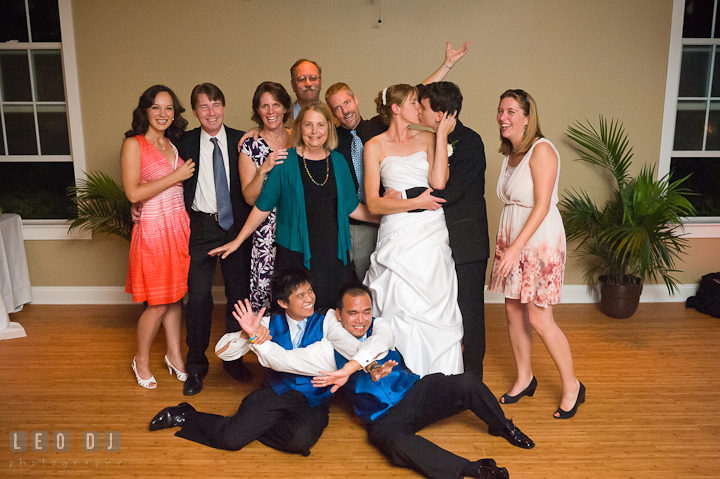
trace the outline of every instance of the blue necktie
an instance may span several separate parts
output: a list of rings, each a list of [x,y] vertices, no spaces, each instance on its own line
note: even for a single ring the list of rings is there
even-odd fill
[[[222,155],[217,138],[214,137],[209,140],[214,144],[213,157],[213,170],[217,205],[218,217],[218,223],[223,230],[229,230],[234,224],[230,194],[227,182],[227,178]]]
[[[300,347],[304,334],[307,324],[307,320],[302,320],[304,321],[297,322],[297,326],[298,330],[292,342],[293,345],[293,349]]]
[[[355,169],[356,175],[358,182],[358,190],[357,195],[360,202],[365,203],[364,179],[363,164],[363,151],[364,147],[361,140],[357,135],[356,130],[351,130],[352,139],[351,148],[351,156],[353,165]]]

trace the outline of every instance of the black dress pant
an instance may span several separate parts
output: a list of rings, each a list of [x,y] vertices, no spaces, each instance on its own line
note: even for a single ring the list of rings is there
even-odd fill
[[[254,391],[244,398],[236,414],[228,417],[205,413],[191,411],[185,414],[185,421],[181,430],[175,435],[214,448],[236,451],[255,440],[280,451],[309,455],[311,447],[317,442],[328,423],[328,415],[329,407],[327,403],[312,408],[303,394],[294,389],[278,396],[266,382],[261,388]]]
[[[212,288],[216,264],[220,261],[227,301],[225,319],[225,332],[235,332],[240,330],[239,325],[232,315],[235,303],[239,300],[249,297],[250,275],[250,241],[245,241],[243,245],[225,259],[208,255],[208,251],[225,244],[236,238],[240,225],[235,225],[228,231],[224,231],[217,222],[214,215],[195,212],[190,212],[191,232],[190,236],[189,251],[191,257],[188,280],[188,302],[186,308],[187,344],[189,349],[185,366],[188,373],[204,376],[207,372],[209,363],[205,353],[209,344],[213,310]]]
[[[458,479],[468,460],[443,449],[415,433],[431,424],[469,409],[489,426],[498,428],[506,424],[506,419],[498,402],[490,390],[472,373],[446,376],[438,373],[426,376],[416,382],[404,398],[395,406],[390,409],[387,415],[369,424],[368,433],[370,441],[396,465],[411,468],[431,478],[447,478]]]
[[[484,293],[485,277],[487,266],[487,260],[455,265],[458,282],[458,303],[463,319],[464,334],[463,339],[463,349],[464,371],[473,372],[482,382],[483,374],[483,363],[486,347],[484,305]]]

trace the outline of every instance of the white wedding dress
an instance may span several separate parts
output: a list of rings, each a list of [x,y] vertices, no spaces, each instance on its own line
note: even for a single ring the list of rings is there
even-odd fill
[[[373,314],[391,322],[396,336],[395,347],[402,355],[408,368],[421,377],[431,373],[458,374],[463,372],[461,341],[463,336],[462,317],[457,302],[457,279],[443,210],[398,213],[383,216],[380,224],[376,249],[371,257],[371,266],[363,282],[374,292]],[[380,163],[380,175],[384,188],[400,191],[419,186],[429,187],[427,153],[422,151],[404,157],[394,156],[387,157]]]

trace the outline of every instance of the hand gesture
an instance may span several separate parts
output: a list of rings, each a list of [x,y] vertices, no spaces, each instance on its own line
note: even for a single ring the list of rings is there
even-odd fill
[[[245,133],[241,138],[238,143],[238,152],[240,153],[242,149],[242,145],[245,141],[247,139],[251,137],[252,137],[254,141],[257,141],[259,137],[259,133],[260,131],[259,127],[254,127]]]
[[[396,199],[402,199],[402,193],[399,191],[398,191],[390,189],[384,191],[383,198]]]
[[[271,153],[259,168],[260,172],[265,175],[266,175],[272,170],[274,166],[284,163],[283,159],[284,160],[287,156],[287,149],[280,149]]]
[[[344,369],[334,371],[330,372],[320,371],[321,376],[313,377],[312,381],[311,381],[314,387],[323,387],[332,386],[331,393],[334,393],[347,382],[350,372]]]
[[[429,188],[415,199],[418,203],[417,209],[422,209],[434,211],[440,208],[446,201],[445,199],[436,197],[431,195],[433,188]]]
[[[452,49],[450,43],[446,41],[446,47],[445,58],[444,62],[447,66],[451,67],[468,52],[471,42],[469,41],[465,41],[462,46],[456,49]]]
[[[457,111],[450,115],[446,112],[443,115],[443,117],[438,126],[437,135],[442,136],[446,138],[454,129],[456,125]]]
[[[378,367],[374,368],[370,373],[371,377],[373,381],[377,381],[388,375],[394,367],[398,365],[397,361],[389,360],[384,363]]]
[[[177,181],[183,181],[193,176],[195,169],[195,163],[190,159],[189,159],[175,170],[175,173],[177,177]]]
[[[233,317],[237,320],[241,328],[251,337],[255,336],[257,330],[260,325],[262,317],[265,311],[263,307],[257,315],[253,314],[252,308],[248,299],[244,299],[244,305],[242,300],[239,300],[234,306],[235,311],[232,312]]]
[[[238,249],[238,247],[241,245],[235,240],[231,242],[219,247],[209,251],[208,255],[213,256],[217,256],[221,255],[221,259],[224,259]]]
[[[131,216],[133,223],[139,223],[140,221],[143,206],[142,202],[137,202],[132,204],[131,209]]]

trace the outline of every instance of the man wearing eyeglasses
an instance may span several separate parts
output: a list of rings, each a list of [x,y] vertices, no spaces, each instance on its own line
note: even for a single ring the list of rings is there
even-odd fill
[[[297,100],[293,105],[292,114],[290,118],[294,120],[303,107],[312,104],[320,102],[320,92],[322,87],[321,68],[316,62],[305,59],[299,59],[293,65],[290,70],[292,88],[295,93]]]

